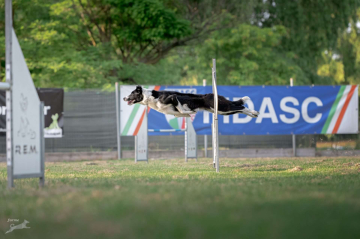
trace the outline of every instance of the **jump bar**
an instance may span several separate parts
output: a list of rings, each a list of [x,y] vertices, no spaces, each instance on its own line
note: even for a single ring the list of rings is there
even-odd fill
[[[148,129],[148,132],[182,132],[186,131],[186,129]]]

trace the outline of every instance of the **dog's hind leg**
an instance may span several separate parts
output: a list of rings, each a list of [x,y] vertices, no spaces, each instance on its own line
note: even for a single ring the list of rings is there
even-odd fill
[[[259,113],[258,111],[247,109],[249,108],[244,108],[241,113],[245,114],[253,118],[257,118],[258,117]]]
[[[243,106],[245,105],[238,105],[232,104],[230,108],[230,110],[224,111],[220,111],[219,109],[219,114],[224,115],[231,115],[240,113],[245,114],[249,116],[254,118],[258,117],[259,114],[260,113],[254,110],[251,110],[245,107]]]

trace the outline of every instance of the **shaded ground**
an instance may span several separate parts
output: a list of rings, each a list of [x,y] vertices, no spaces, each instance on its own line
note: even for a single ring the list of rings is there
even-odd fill
[[[186,163],[182,160],[159,160],[135,164],[134,160],[50,163],[46,163],[46,188],[38,190],[38,179],[24,179],[15,181],[16,189],[6,190],[6,164],[0,164],[0,238],[165,238],[327,238],[360,238],[360,158],[316,158],[312,159],[301,158],[299,159],[221,159],[221,172],[217,175],[212,167],[211,159],[202,159],[197,163],[193,161]],[[30,229],[15,230],[5,235],[11,224],[20,224],[25,219],[31,223],[26,224]],[[19,220],[19,222],[7,222],[9,218]]]

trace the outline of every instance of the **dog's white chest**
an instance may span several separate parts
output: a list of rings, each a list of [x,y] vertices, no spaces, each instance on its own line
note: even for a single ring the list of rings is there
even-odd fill
[[[162,105],[158,100],[151,96],[151,98],[150,96],[147,100],[147,105],[151,108],[158,111],[162,108],[161,105]]]
[[[180,113],[174,109],[173,105],[169,104],[165,104],[161,103],[158,99],[153,98],[152,96],[147,99],[147,105],[151,108],[155,110],[164,114],[170,114],[175,115]]]
[[[174,107],[170,104],[166,104],[160,103],[158,100],[157,102],[151,105],[150,107],[162,113],[169,114],[173,114],[174,112]]]

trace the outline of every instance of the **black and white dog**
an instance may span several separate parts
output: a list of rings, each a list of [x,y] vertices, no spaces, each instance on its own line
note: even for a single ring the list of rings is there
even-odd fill
[[[128,96],[123,98],[124,101],[127,101],[128,105],[139,103],[140,104],[146,105],[155,110],[164,114],[169,114],[178,117],[190,117],[190,114],[194,114],[201,110],[208,111],[212,113],[214,112],[214,94],[204,94],[206,95],[181,93],[172,91],[158,91],[145,89],[138,85],[135,90]],[[255,118],[259,115],[259,112],[249,109],[244,106],[246,101],[250,99],[250,98],[246,96],[237,101],[230,101],[222,96],[218,96],[218,113],[222,115],[230,115],[240,113],[248,115]]]

